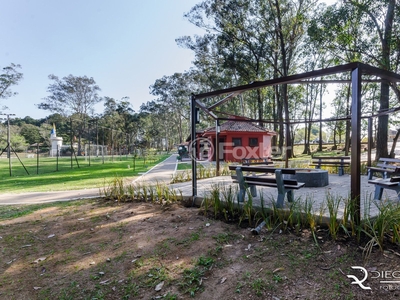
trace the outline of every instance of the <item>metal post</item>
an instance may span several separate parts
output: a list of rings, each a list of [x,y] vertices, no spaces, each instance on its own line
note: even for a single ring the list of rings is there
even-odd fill
[[[196,140],[196,116],[197,118],[196,110],[196,106],[195,97],[193,94],[191,97],[190,107],[191,113],[191,153],[190,153],[192,161],[192,196],[193,204],[195,203],[195,199],[197,196],[197,182],[196,173],[197,175],[196,162],[197,154],[196,147],[197,149]]]
[[[71,134],[70,132],[71,146],[71,155],[70,159],[71,169],[73,168],[73,151],[74,153],[73,146],[73,137],[72,122],[72,118],[70,118],[70,126]]]
[[[57,143],[57,147],[56,162],[56,171],[59,171],[59,161],[60,151],[59,146]]]
[[[9,114],[7,114],[7,143],[8,147],[7,150],[7,154],[9,161],[9,173],[11,177],[12,175],[12,168],[11,155],[11,151],[10,134],[10,129]]]
[[[219,121],[217,118],[215,122],[216,126],[216,137],[215,148],[216,166],[216,176],[220,176],[220,160],[219,153],[219,142],[220,126]]]
[[[360,224],[361,217],[360,202],[360,187],[361,181],[360,177],[361,171],[361,146],[360,148],[361,131],[361,71],[359,67],[352,70],[351,74],[352,86],[351,122],[352,133],[351,138],[351,193],[351,201],[355,201],[354,204],[354,220],[357,226]]]
[[[10,178],[12,175],[12,170],[11,153],[11,149],[10,132],[10,116],[15,116],[15,114],[6,114],[0,113],[0,115],[8,116],[7,117],[6,119],[2,118],[0,119],[3,120],[7,120],[7,157],[9,160],[9,170]]]
[[[288,168],[289,166],[289,158],[288,156],[289,148],[288,148],[290,136],[289,135],[290,133],[289,128],[289,124],[287,123],[285,123],[285,168]]]
[[[373,122],[372,117],[369,117],[368,120],[368,143],[367,148],[368,146],[367,155],[367,166],[370,167],[371,167],[371,155],[373,144]]]
[[[111,128],[111,152],[112,162],[114,162],[114,140],[113,131]]]
[[[321,83],[320,88],[320,97],[319,102],[320,108],[319,119],[320,117],[319,128],[319,142],[318,151],[323,151],[322,144],[322,97],[322,90],[323,86]],[[323,79],[323,78],[324,77],[320,78]]]
[[[39,174],[39,149],[40,151],[39,146],[39,142],[37,142],[37,174]]]

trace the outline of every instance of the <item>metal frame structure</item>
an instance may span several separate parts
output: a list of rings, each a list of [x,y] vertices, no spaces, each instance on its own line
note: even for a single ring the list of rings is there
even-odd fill
[[[254,82],[250,84],[244,85],[198,94],[192,94],[190,101],[191,113],[191,137],[194,142],[196,135],[196,126],[198,115],[197,113],[198,107],[216,121],[217,129],[220,120],[227,119],[218,117],[213,110],[234,97],[246,91],[278,85],[289,84],[295,84],[316,83],[310,79],[331,75],[350,72],[350,80],[317,80],[318,83],[351,83],[352,89],[351,114],[350,119],[352,129],[351,142],[352,147],[351,156],[351,168],[350,197],[355,203],[355,212],[354,219],[358,224],[361,218],[360,209],[360,187],[361,181],[360,177],[361,165],[361,96],[362,82],[380,81],[384,80],[388,82],[400,82],[400,75],[395,73],[357,62],[351,63],[289,76],[264,81]],[[197,196],[196,160],[192,159],[192,192],[193,204]],[[201,99],[217,97],[217,96],[227,95],[226,97],[211,106],[207,107],[200,101]],[[363,79],[362,75],[375,76],[381,79],[379,80]],[[196,157],[196,147],[192,147],[192,158]],[[386,112],[380,112],[377,116],[383,113],[388,115],[396,110],[390,110]],[[369,137],[372,131],[372,125],[369,125]],[[265,120],[250,120],[254,122],[260,121],[265,123]],[[283,122],[287,126],[292,122]],[[371,122],[371,116],[368,121]],[[218,129],[215,133],[218,134]]]

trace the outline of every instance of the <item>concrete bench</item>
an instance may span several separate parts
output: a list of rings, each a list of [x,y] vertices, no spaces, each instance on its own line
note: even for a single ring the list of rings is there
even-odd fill
[[[374,199],[377,200],[381,200],[384,188],[385,189],[395,190],[397,194],[399,201],[400,199],[400,177],[393,177],[391,178],[368,180],[369,181],[367,182],[375,185],[375,190]]]
[[[293,191],[301,188],[306,184],[297,182],[295,179],[284,179],[284,174],[288,174],[295,175],[296,171],[295,169],[279,169],[267,167],[236,166],[235,166],[229,166],[229,170],[236,170],[236,175],[232,175],[232,179],[239,184],[239,192],[237,197],[239,202],[244,202],[244,200],[247,188],[249,188],[250,192],[253,197],[257,196],[256,186],[260,186],[277,188],[278,194],[276,205],[279,209],[284,206],[284,200],[286,195],[289,202],[293,202],[294,198]],[[244,175],[243,172],[252,172],[252,175]],[[274,173],[274,177],[270,176]]]
[[[243,166],[258,165],[273,165],[273,162],[270,157],[266,157],[268,158],[252,158],[242,159],[242,164]]]
[[[392,175],[400,174],[400,159],[390,158],[380,158],[378,161],[377,165],[373,167],[367,167],[368,171],[368,180],[372,180],[374,176],[374,173],[380,173],[383,179],[388,178]]]
[[[350,157],[348,156],[319,156],[317,157],[313,157],[310,166],[315,166],[316,169],[321,169],[321,166],[325,166],[336,167],[338,168],[338,175],[340,176],[344,175],[344,168],[350,166]]]

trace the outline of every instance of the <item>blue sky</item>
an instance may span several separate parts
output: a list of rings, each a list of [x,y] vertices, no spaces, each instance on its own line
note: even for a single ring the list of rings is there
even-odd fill
[[[156,98],[149,94],[149,86],[163,76],[188,70],[194,57],[192,51],[178,47],[175,41],[178,37],[205,33],[186,20],[183,15],[201,0],[2,0],[0,12],[0,67],[3,68],[11,63],[20,64],[25,78],[16,86],[11,89],[19,94],[1,101],[0,105],[6,105],[10,109],[2,113],[14,113],[19,119],[28,116],[35,118],[44,118],[52,112],[38,109],[35,105],[41,102],[44,97],[48,96],[47,87],[51,82],[47,76],[53,74],[61,78],[68,75],[93,77],[101,89],[100,95],[120,99],[128,95],[135,111],[138,111],[141,104]],[[103,110],[102,106],[96,110],[99,114]]]

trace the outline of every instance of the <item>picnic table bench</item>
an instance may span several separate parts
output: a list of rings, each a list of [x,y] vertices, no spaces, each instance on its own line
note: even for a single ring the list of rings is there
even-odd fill
[[[330,166],[337,167],[338,169],[338,175],[340,176],[344,175],[344,167],[346,167],[350,166],[350,156],[319,156],[315,157],[312,157],[312,162],[309,166],[315,166],[316,169],[321,169],[321,166]]]
[[[232,175],[232,179],[239,184],[239,192],[237,196],[239,202],[244,202],[244,200],[247,188],[249,188],[250,192],[253,197],[257,196],[256,186],[273,187],[277,188],[278,192],[277,202],[276,203],[277,207],[283,207],[285,195],[287,194],[287,198],[289,202],[293,202],[293,190],[299,189],[303,187],[306,183],[300,183],[293,179],[284,179],[284,174],[290,174],[294,175],[297,171],[294,169],[280,169],[268,167],[259,167],[249,166],[231,165],[228,169],[236,171],[236,175]],[[243,172],[252,172],[253,174],[244,175]],[[273,178],[272,174],[276,175]]]
[[[274,163],[272,162],[270,157],[265,157],[267,158],[248,158],[242,159],[242,164],[243,166],[258,165],[271,165]]]
[[[391,175],[395,175],[400,174],[400,159],[392,158],[380,158],[378,161],[377,165],[373,167],[367,167],[368,171],[368,179],[371,180],[373,179],[374,173],[380,173],[383,179],[390,177]]]
[[[384,178],[380,179],[380,178],[372,180],[368,180],[368,183],[374,184],[375,186],[375,190],[374,199],[377,200],[381,200],[384,188],[385,189],[395,190],[397,193],[398,198],[400,201],[400,177],[398,176],[399,177]]]

